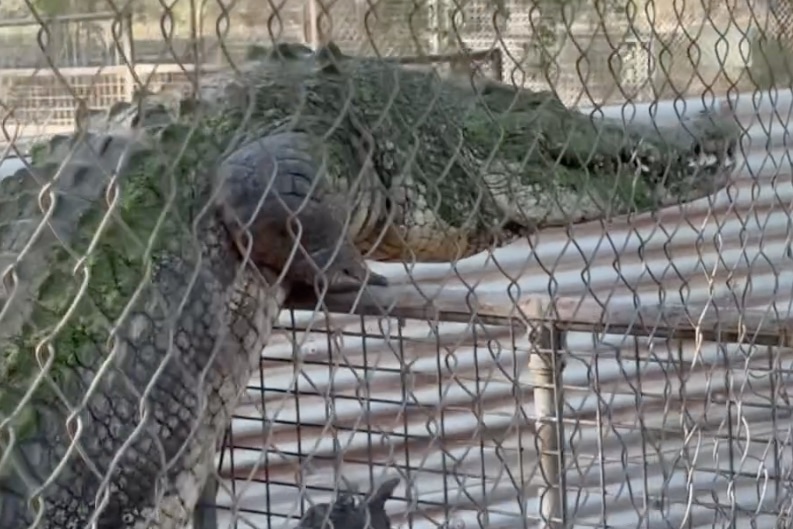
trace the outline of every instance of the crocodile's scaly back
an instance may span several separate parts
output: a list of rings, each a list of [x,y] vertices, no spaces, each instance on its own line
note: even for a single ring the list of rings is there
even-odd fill
[[[366,272],[359,255],[348,243],[341,225],[326,222],[334,218],[322,202],[298,217],[307,226],[325,221],[327,240],[301,238],[302,248],[286,229],[292,212],[273,209],[284,200],[297,210],[316,188],[296,183],[315,179],[317,169],[310,154],[281,149],[292,140],[274,134],[259,140],[253,150],[232,141],[206,118],[184,108],[175,112],[144,99],[135,109],[115,107],[109,119],[89,125],[99,131],[54,138],[47,147],[35,149],[33,165],[2,182],[0,241],[5,275],[0,331],[2,343],[0,362],[0,528],[81,529],[96,521],[99,529],[175,529],[187,523],[212,465],[216,447],[264,346],[290,284],[327,277],[332,286],[360,286],[363,281],[382,282],[382,278]],[[319,269],[302,264],[301,255],[315,259]]]
[[[219,439],[265,343],[284,296],[293,283],[347,289],[386,281],[365,269],[359,249],[380,260],[451,261],[509,241],[536,228],[653,209],[706,196],[725,182],[737,137],[734,130],[708,115],[696,121],[684,140],[680,128],[658,131],[592,119],[564,106],[552,96],[494,84],[477,91],[381,59],[343,56],[333,45],[314,53],[301,46],[285,46],[257,56],[238,70],[206,77],[195,94],[142,94],[136,100],[115,105],[108,116],[79,115],[79,124],[92,132],[57,138],[35,151],[33,166],[0,183],[0,264],[4,265],[0,319],[0,528],[81,529],[94,520],[100,529],[177,529],[189,520]],[[715,155],[715,162],[701,163],[702,154]]]
[[[191,131],[184,125],[172,125],[156,138],[146,134],[88,135],[54,139],[48,152],[37,152],[33,171],[22,171],[3,182],[2,245],[6,275],[3,312],[0,322],[3,344],[1,406],[3,453],[0,478],[4,491],[0,505],[0,526],[11,529],[32,526],[51,529],[85,527],[97,512],[98,527],[176,527],[187,520],[212,462],[215,441],[230,417],[225,401],[233,401],[241,390],[267,336],[279,299],[269,295],[249,267],[243,267],[211,204],[212,182],[197,167],[210,168],[221,152],[209,139],[191,138],[192,145],[203,147],[173,156]],[[155,514],[172,520],[145,521]]]
[[[349,208],[349,227],[356,244],[376,260],[451,261],[506,243],[537,229],[647,211],[708,196],[725,185],[733,167],[740,130],[733,117],[710,112],[690,118],[676,126],[658,127],[596,119],[564,106],[553,94],[524,90],[491,81],[474,88],[440,78],[436,73],[405,68],[394,62],[378,58],[345,56],[332,44],[312,54],[302,49],[246,64],[237,72],[222,72],[207,79],[198,90],[198,100],[210,108],[219,108],[218,100],[227,104],[217,126],[229,134],[242,127],[259,135],[286,130],[307,133],[325,145],[317,159],[323,163],[325,183]]]
[[[321,170],[318,175],[327,196],[346,207],[340,214],[355,245],[376,260],[451,261],[508,243],[537,229],[648,211],[705,197],[727,184],[741,131],[733,117],[710,112],[687,119],[681,125],[660,127],[596,119],[564,106],[553,94],[520,89],[493,81],[472,86],[443,79],[433,72],[405,68],[395,62],[374,57],[345,56],[332,43],[314,53],[300,45],[283,45],[232,70],[219,72],[202,79],[195,94],[157,93],[154,117],[179,113],[185,108],[200,108],[216,134],[243,143],[274,133],[294,132],[309,136],[311,147],[293,146],[309,152]],[[137,119],[138,105],[129,105],[116,118],[131,123]]]

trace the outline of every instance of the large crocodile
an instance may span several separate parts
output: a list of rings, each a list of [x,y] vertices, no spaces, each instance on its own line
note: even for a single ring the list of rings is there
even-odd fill
[[[343,203],[351,205],[350,227],[358,247],[369,251],[368,256],[376,260],[453,261],[508,242],[533,230],[651,210],[704,197],[725,185],[733,164],[741,130],[732,116],[713,112],[701,113],[666,127],[596,119],[567,108],[551,92],[534,92],[491,81],[474,85],[444,80],[431,72],[406,69],[384,59],[345,56],[332,44],[314,54],[293,45],[280,54],[281,60],[249,65],[233,78],[224,73],[210,78],[200,93],[203,100],[236,98],[241,101],[238,119],[223,119],[235,129],[240,118],[259,122],[259,134],[286,129],[307,131],[331,145],[323,151],[328,160],[327,179]]]
[[[356,245],[375,261],[453,261],[502,244],[538,229],[651,210],[708,196],[725,185],[733,167],[741,129],[733,117],[716,112],[701,112],[674,125],[660,126],[594,118],[565,107],[553,93],[524,90],[493,81],[467,83],[442,78],[432,72],[406,68],[386,59],[343,55],[333,43],[315,53],[302,45],[287,44],[235,70],[207,76],[192,96],[189,109],[200,103],[216,118],[218,135],[235,135],[242,122],[249,138],[284,130],[305,131],[316,144],[308,148],[323,160],[326,200],[341,205]],[[184,110],[185,93],[165,92],[149,100],[149,110],[162,113],[164,123],[174,119]],[[119,105],[117,119],[131,122],[137,114],[137,105]],[[232,109],[218,102],[236,101]]]
[[[101,120],[79,117],[81,131],[35,148],[31,167],[0,183],[0,237],[4,286],[0,326],[3,353],[0,364],[0,528],[82,528],[181,528],[188,522],[211,465],[214,451],[290,286],[323,284],[348,289],[385,281],[367,270],[359,255],[364,250],[374,259],[452,260],[504,243],[539,227],[650,209],[707,195],[724,183],[735,148],[736,128],[707,114],[692,124],[698,128],[660,131],[595,121],[564,107],[553,97],[494,84],[480,91],[384,60],[343,56],[333,45],[316,52],[292,44],[238,68],[206,77],[192,94],[152,94],[116,106]],[[700,163],[703,154],[712,154],[715,161]]]

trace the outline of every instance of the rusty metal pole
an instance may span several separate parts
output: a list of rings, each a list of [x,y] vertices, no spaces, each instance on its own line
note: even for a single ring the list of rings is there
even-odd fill
[[[544,529],[557,529],[564,527],[566,514],[563,468],[563,433],[562,422],[563,402],[562,383],[563,365],[561,353],[562,335],[553,325],[544,324],[539,321],[544,315],[542,304],[538,302],[533,302],[523,311],[529,322],[530,342],[532,346],[528,368],[529,381],[533,390],[536,431],[534,442],[540,470],[540,481],[538,491],[541,522],[540,526]]]
[[[317,9],[316,0],[308,0],[304,11],[307,21],[304,27],[307,34],[305,38],[308,42],[311,48],[315,50],[320,46],[319,23]]]

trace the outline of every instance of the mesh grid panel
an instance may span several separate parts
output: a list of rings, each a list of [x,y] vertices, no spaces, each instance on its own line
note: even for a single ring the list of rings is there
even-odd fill
[[[8,50],[0,61],[0,273],[0,527],[12,529],[429,528],[788,527],[791,507],[790,204],[793,193],[786,132],[792,105],[790,6],[785,0],[718,6],[702,3],[345,0],[177,2],[82,0],[65,3],[42,1],[1,4],[0,41]]]

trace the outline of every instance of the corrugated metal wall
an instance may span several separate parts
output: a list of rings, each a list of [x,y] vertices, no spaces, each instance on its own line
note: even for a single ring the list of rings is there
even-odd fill
[[[396,525],[428,528],[447,523],[457,527],[522,527],[524,518],[536,518],[539,475],[535,445],[531,386],[525,374],[530,350],[527,340],[507,326],[475,326],[459,323],[383,320],[333,314],[330,323],[333,333],[295,334],[301,343],[293,347],[286,332],[264,350],[261,369],[239,410],[221,466],[227,478],[233,468],[236,479],[224,481],[220,502],[237,510],[238,527],[293,527],[309,503],[329,500],[335,477],[342,475],[364,491],[390,473],[405,478],[388,508]],[[776,502],[785,495],[785,471],[791,468],[790,425],[791,351],[721,343],[679,343],[661,338],[631,339],[622,336],[569,333],[566,346],[564,439],[568,514],[576,527],[774,527]],[[741,94],[734,107],[747,132],[743,145],[745,156],[732,187],[681,210],[677,208],[603,226],[597,223],[543,232],[530,245],[525,241],[457,264],[456,273],[447,265],[418,265],[410,273],[428,293],[442,288],[444,300],[461,299],[473,287],[481,303],[504,306],[551,293],[566,299],[567,305],[633,310],[635,304],[764,310],[775,307],[785,318],[793,297],[793,263],[790,249],[793,190],[785,127],[793,108],[793,96],[788,92],[776,96]],[[402,264],[374,264],[374,268],[408,291],[414,290]],[[656,104],[657,122],[673,122],[682,102]],[[650,105],[633,109],[607,108],[605,114],[649,119]],[[305,325],[312,316],[308,313],[283,314],[283,324]],[[231,527],[232,514],[221,512],[221,527]],[[688,100],[686,112],[695,112],[703,104]]]

